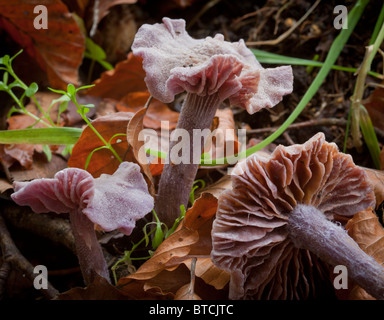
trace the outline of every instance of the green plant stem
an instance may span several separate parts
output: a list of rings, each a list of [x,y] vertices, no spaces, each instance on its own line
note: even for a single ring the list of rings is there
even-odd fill
[[[111,271],[112,271],[115,283],[116,285],[117,283],[117,279],[115,270],[119,264],[128,260],[142,260],[147,259],[147,257],[137,258],[131,258],[131,255],[136,248],[146,240],[148,236],[152,234],[156,229],[157,228],[154,228],[148,232],[147,237],[144,237],[135,244],[134,243],[131,250],[126,252],[124,256],[120,259],[111,267]]]
[[[44,121],[43,120],[27,110],[23,104],[17,97],[13,92],[12,90],[7,90],[7,92],[17,104],[20,107],[24,114],[25,114],[31,117],[35,120],[42,123],[44,125],[48,127],[52,127],[53,126],[49,124]]]
[[[338,36],[334,40],[322,67],[303,97],[292,113],[280,127],[272,134],[260,143],[234,156],[226,158],[213,160],[208,164],[202,163],[203,166],[214,166],[218,163],[228,163],[228,159],[233,158],[244,158],[265,147],[271,143],[283,133],[289,125],[293,123],[299,115],[304,109],[315,94],[330,71],[348,40],[361,16],[369,0],[359,0],[351,10],[348,16],[348,29],[342,29]]]
[[[40,104],[37,100],[34,94],[32,97],[31,97],[39,111],[43,114],[44,118],[48,120],[50,124],[50,126],[55,127],[55,125],[51,118],[49,116],[43,109]],[[23,90],[27,90],[29,88],[28,87],[15,73],[11,67],[8,69],[9,74],[19,83]],[[9,90],[8,93],[14,95],[12,96],[14,99],[15,96],[11,90]],[[22,108],[24,112],[27,112],[25,108]],[[30,116],[32,116],[32,114],[28,112],[27,114]],[[39,119],[41,118],[36,118]]]
[[[105,140],[102,136],[96,129],[89,120],[84,113],[82,108],[81,107],[78,103],[76,99],[67,93],[78,109],[83,119],[86,123],[91,129],[95,134],[105,145],[113,154],[120,163],[122,162],[122,159],[120,157],[111,145],[110,143]]]
[[[360,149],[362,145],[360,130],[360,106],[362,102],[364,93],[367,74],[371,67],[372,62],[378,50],[384,39],[384,24],[382,25],[379,32],[373,44],[368,46],[360,69],[359,69],[351,104],[352,111],[352,115],[351,132],[353,140],[354,146],[358,149]]]

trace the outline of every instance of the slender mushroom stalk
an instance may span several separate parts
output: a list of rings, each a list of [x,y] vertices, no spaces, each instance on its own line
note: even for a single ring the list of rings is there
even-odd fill
[[[384,268],[372,257],[366,254],[347,233],[343,228],[328,220],[322,212],[312,206],[304,205],[297,205],[289,215],[288,228],[290,237],[297,248],[305,249],[310,251],[331,265],[342,265],[347,267],[349,277],[366,290],[379,299],[384,299]]]
[[[185,20],[174,20],[164,17],[163,24],[143,25],[136,34],[132,49],[134,54],[143,58],[143,66],[146,72],[145,81],[152,96],[165,103],[169,103],[173,101],[176,94],[186,91],[187,95],[181,110],[179,120],[175,131],[185,130],[189,138],[188,143],[189,156],[186,162],[175,164],[172,160],[172,150],[179,141],[171,141],[168,157],[159,184],[159,188],[155,206],[155,210],[161,221],[171,227],[180,213],[180,205],[187,206],[190,191],[198,169],[204,143],[194,141],[194,130],[200,130],[209,129],[217,109],[224,100],[229,99],[231,103],[245,108],[251,114],[265,107],[272,107],[282,100],[283,96],[292,92],[293,75],[291,67],[287,66],[271,69],[263,69],[251,51],[247,48],[242,40],[235,43],[224,41],[223,35],[219,34],[213,38],[199,39],[192,39],[185,30]],[[201,147],[196,150],[195,144]]]
[[[365,172],[353,163],[351,156],[339,152],[335,144],[326,142],[323,134],[319,133],[302,145],[296,145],[288,147],[278,146],[269,158],[262,158],[255,155],[238,164],[233,171],[232,180],[233,189],[224,193],[219,200],[219,206],[212,230],[213,248],[211,256],[217,266],[231,272],[230,299],[304,299],[315,295],[320,278],[325,279],[324,266],[344,265],[347,269],[349,277],[377,299],[384,299],[384,268],[363,251],[359,247],[341,226],[332,221],[335,215],[350,216],[375,204],[375,197]]]
[[[76,168],[69,168],[59,171],[53,179],[37,179],[30,182],[19,182],[14,184],[15,192],[10,196],[17,204],[30,206],[34,212],[39,213],[53,212],[58,213],[68,213],[75,240],[76,250],[85,284],[91,284],[97,275],[101,276],[110,281],[107,265],[95,232],[95,224],[107,231],[118,230],[127,235],[131,234],[137,220],[142,218],[154,208],[154,202],[148,191],[147,186],[138,165],[123,161],[113,175],[103,174],[95,180],[87,171]]]

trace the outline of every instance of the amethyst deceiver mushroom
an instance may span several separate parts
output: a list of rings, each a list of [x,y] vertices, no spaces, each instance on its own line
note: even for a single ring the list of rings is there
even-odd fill
[[[332,221],[335,215],[350,216],[375,204],[375,197],[368,179],[364,171],[353,163],[351,156],[339,152],[335,143],[327,143],[323,134],[319,133],[303,144],[286,147],[278,146],[269,158],[251,156],[236,166],[232,176],[232,189],[223,193],[220,198],[216,218],[213,224],[212,235],[213,248],[211,254],[213,261],[218,267],[231,272],[230,291],[230,299],[301,299],[309,297],[316,289],[314,283],[319,266],[317,260],[328,266],[344,265],[347,269],[349,277],[377,299],[384,299],[384,268],[362,250],[340,225]]]
[[[223,101],[227,99],[233,104],[243,107],[251,114],[265,107],[272,107],[282,100],[283,96],[292,92],[293,82],[292,70],[290,66],[267,69],[262,68],[252,52],[245,45],[243,40],[233,43],[224,41],[224,36],[220,34],[202,39],[192,39],[185,30],[185,20],[164,18],[163,23],[151,25],[146,24],[140,27],[135,37],[132,47],[133,54],[143,58],[143,66],[146,73],[145,81],[152,96],[165,103],[171,103],[177,94],[187,92],[180,114],[176,130],[185,129],[189,136],[189,163],[172,164],[172,157],[166,162],[161,178],[155,205],[155,210],[161,221],[165,222],[168,226],[172,226],[175,220],[180,214],[180,205],[187,205],[192,186],[198,167],[204,143],[200,143],[201,149],[194,151],[193,130],[202,130],[210,128],[216,110]],[[179,142],[171,141],[169,151]]]
[[[135,222],[143,217],[153,209],[154,205],[153,197],[149,194],[147,185],[140,171],[140,167],[136,164],[123,161],[113,175],[103,174],[95,179],[87,171],[76,168],[67,168],[56,173],[53,179],[37,179],[30,182],[16,182],[14,187],[15,191],[11,196],[17,204],[30,206],[35,213],[68,213],[75,241],[76,250],[84,280],[87,285],[93,282],[96,275],[100,275],[110,281],[108,269],[102,250],[95,233],[95,224],[106,231],[118,230],[129,236],[135,226]]]

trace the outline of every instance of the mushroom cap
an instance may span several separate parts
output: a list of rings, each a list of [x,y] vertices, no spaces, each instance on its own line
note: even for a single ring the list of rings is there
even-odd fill
[[[131,234],[137,220],[142,218],[154,208],[154,198],[149,194],[147,186],[138,165],[130,162],[122,162],[113,175],[103,174],[95,179],[87,171],[77,168],[67,168],[56,173],[53,179],[37,179],[30,182],[16,182],[14,186],[15,192],[10,196],[17,204],[30,206],[34,212],[39,213],[53,212],[58,213],[67,213],[76,210],[80,214],[84,214],[93,222],[106,231],[118,230],[127,235]]]
[[[336,215],[351,216],[360,211],[374,205],[375,199],[373,191],[364,171],[354,164],[351,156],[339,152],[336,144],[326,142],[323,133],[319,133],[303,144],[286,147],[278,146],[269,158],[253,155],[237,165],[232,174],[232,188],[221,195],[217,213],[212,230],[213,249],[211,255],[214,262],[218,267],[231,272],[230,299],[290,299],[307,298],[314,290],[315,274],[318,270],[317,276],[322,276],[317,263],[318,258],[307,250],[296,248],[289,236],[287,222],[290,213],[297,204],[311,205],[322,211],[330,221]]]
[[[222,101],[229,98],[231,102],[244,108],[251,114],[265,107],[272,107],[282,100],[283,96],[292,92],[293,86],[293,78],[291,66],[286,66],[269,69],[264,69],[257,60],[254,54],[245,45],[243,40],[233,43],[225,41],[223,34],[218,34],[214,37],[208,37],[204,39],[194,39],[185,31],[185,21],[181,19],[175,19],[163,18],[163,23],[151,25],[145,24],[141,26],[136,35],[132,47],[133,54],[143,58],[143,66],[146,73],[145,81],[152,96],[165,103],[171,103],[174,99],[175,95],[185,91],[203,96],[217,93]]]

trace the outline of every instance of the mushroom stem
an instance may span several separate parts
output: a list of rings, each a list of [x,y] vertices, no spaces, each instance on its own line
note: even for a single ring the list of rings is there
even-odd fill
[[[199,165],[204,144],[204,139],[202,134],[202,130],[210,128],[213,119],[217,109],[222,101],[217,94],[201,96],[197,94],[188,93],[180,114],[176,130],[184,129],[189,141],[184,141],[182,136],[182,141],[171,141],[167,160],[163,170],[159,184],[158,194],[156,199],[155,208],[156,213],[161,221],[165,223],[168,227],[172,227],[176,218],[180,216],[180,205],[187,207],[189,197]],[[180,163],[176,165],[173,159],[175,150],[173,149],[178,143],[182,143],[181,148],[174,148],[183,152],[189,151],[189,155]],[[201,137],[200,146],[196,147],[196,136]],[[189,146],[184,144],[189,142]],[[180,157],[180,153],[176,156]],[[183,132],[179,131],[180,135]]]
[[[323,260],[331,265],[344,265],[348,271],[348,276],[360,286],[377,299],[384,299],[384,268],[373,258],[364,252],[348,234],[343,228],[328,220],[324,214],[313,206],[305,205],[297,205],[289,215],[288,226],[289,233],[292,240],[296,247],[308,250],[315,254]]]
[[[75,241],[76,250],[81,270],[85,284],[87,285],[91,284],[97,275],[104,277],[108,281],[110,282],[110,278],[106,262],[100,245],[97,239],[94,227],[94,223],[88,219],[88,217],[79,210],[79,212],[75,210],[70,212],[70,221]]]

